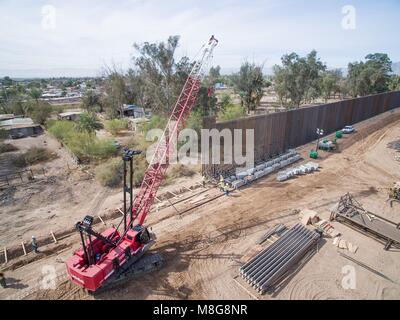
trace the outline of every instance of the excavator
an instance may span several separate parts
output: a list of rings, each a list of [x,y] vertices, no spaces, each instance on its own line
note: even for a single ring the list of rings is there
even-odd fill
[[[123,217],[118,226],[109,228],[100,234],[93,229],[94,217],[88,215],[81,221],[76,224],[76,228],[79,232],[82,245],[66,262],[66,267],[70,280],[92,293],[96,293],[128,279],[141,273],[162,267],[163,259],[160,254],[145,254],[155,242],[156,237],[144,224],[156,197],[157,192],[165,176],[169,163],[169,154],[174,145],[174,138],[179,131],[183,129],[197,98],[202,80],[213,56],[214,49],[219,42],[213,35],[202,47],[198,54],[166,126],[164,133],[160,139],[147,169],[140,187],[135,197],[133,199],[132,171],[134,158],[141,151],[131,150],[124,150],[123,156],[124,168],[124,184],[123,188],[124,202]],[[127,186],[127,178],[128,166],[130,166],[130,186]],[[126,193],[130,194],[128,207]]]

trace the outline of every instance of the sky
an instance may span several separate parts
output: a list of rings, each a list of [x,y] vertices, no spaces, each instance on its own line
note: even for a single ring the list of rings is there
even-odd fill
[[[68,0],[63,1],[49,0],[0,0],[0,76],[25,77],[84,76],[98,76],[106,65],[115,65],[122,69],[132,67],[132,58],[135,54],[133,43],[164,41],[171,35],[181,35],[180,46],[176,55],[193,57],[213,33],[219,40],[219,45],[214,54],[213,65],[220,65],[224,73],[236,71],[244,61],[264,63],[266,72],[275,64],[279,64],[282,55],[293,52],[303,55],[315,49],[329,68],[345,68],[349,62],[362,60],[368,53],[386,52],[394,63],[400,60],[400,43],[399,39],[400,21],[400,0],[371,1],[367,0],[246,0],[112,0]]]

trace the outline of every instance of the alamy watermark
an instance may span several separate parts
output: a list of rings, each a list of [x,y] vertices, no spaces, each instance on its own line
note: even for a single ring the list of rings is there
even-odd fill
[[[39,281],[39,285],[40,289],[45,290],[50,289],[54,290],[57,286],[57,281],[58,277],[55,266],[53,265],[44,265],[41,270],[42,277]]]
[[[356,28],[356,8],[352,5],[346,5],[344,6],[343,6],[341,11],[343,16],[342,18],[341,25],[344,30],[355,30]]]
[[[350,265],[346,265],[342,267],[341,273],[344,275],[342,279],[341,285],[343,289],[348,290],[355,290],[356,288],[356,271],[354,266]]]
[[[163,158],[164,164],[167,159],[170,164],[174,164],[179,163],[188,165],[189,164],[217,164],[234,165],[238,171],[254,167],[254,129],[233,129],[235,130],[224,129],[220,131],[217,129],[201,129],[200,135],[201,140],[197,131],[192,129],[183,129],[177,134],[175,128],[176,122],[172,122],[165,132],[160,129],[152,129],[147,132],[146,137],[146,141],[157,141],[150,146],[146,152],[146,159],[150,164],[155,156],[156,158],[155,164],[160,162],[163,151],[162,146],[167,146],[167,139],[169,142],[169,148],[167,151],[167,157]],[[162,148],[157,153],[159,142]]]
[[[42,19],[41,22],[42,29],[46,31],[52,31],[56,29],[57,19],[57,12],[55,6],[51,5],[46,5],[41,8]]]

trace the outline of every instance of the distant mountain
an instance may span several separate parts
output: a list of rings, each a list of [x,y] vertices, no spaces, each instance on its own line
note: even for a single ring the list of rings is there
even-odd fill
[[[396,75],[400,75],[400,62],[395,62],[397,63],[392,63],[392,69],[393,73],[398,74]]]

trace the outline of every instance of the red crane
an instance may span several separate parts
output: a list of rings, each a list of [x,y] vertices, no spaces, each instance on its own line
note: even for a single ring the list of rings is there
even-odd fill
[[[132,196],[132,166],[133,156],[141,152],[125,150],[124,157],[124,216],[119,226],[107,229],[101,234],[92,229],[93,217],[87,215],[83,221],[77,223],[76,228],[80,233],[82,244],[82,248],[74,253],[66,262],[67,271],[72,281],[92,292],[106,286],[110,283],[114,283],[124,280],[132,274],[157,266],[162,262],[162,257],[155,255],[139,260],[154,242],[153,236],[143,224],[154,202],[159,187],[164,178],[169,162],[169,154],[174,145],[174,138],[183,127],[195,103],[203,76],[212,57],[214,49],[219,42],[213,35],[207,43],[203,45],[182,90],[170,117],[164,132],[158,143],[139,190],[134,200]],[[126,186],[127,163],[130,163],[131,169],[130,187]],[[130,193],[129,221],[126,206],[126,192]],[[119,233],[119,228],[123,221],[123,232]]]

